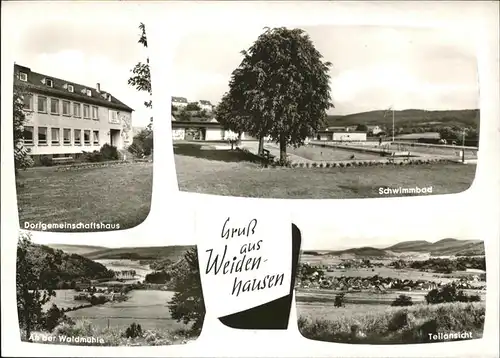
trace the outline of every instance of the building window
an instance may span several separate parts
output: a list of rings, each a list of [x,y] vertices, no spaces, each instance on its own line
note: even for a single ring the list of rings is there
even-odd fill
[[[38,127],[38,145],[47,145],[47,127]]]
[[[24,144],[27,145],[33,145],[34,129],[32,126],[25,126],[23,130],[23,134]]]
[[[90,109],[89,105],[83,105],[83,117],[87,119],[91,118],[90,117]]]
[[[55,145],[56,146],[60,145],[60,129],[58,128],[51,128],[51,145]]]
[[[71,129],[64,128],[63,131],[63,144],[66,145],[71,145]]]
[[[19,77],[20,80],[26,82],[27,82],[27,74],[23,72],[20,72]]]
[[[91,97],[92,95],[92,93],[90,89],[86,89],[86,92],[87,96]]]
[[[68,84],[67,88],[69,92],[74,92],[74,88],[73,85]]]
[[[73,116],[76,117],[81,118],[81,104],[79,103],[74,103],[73,106]]]
[[[38,112],[45,113],[47,113],[47,99],[46,97],[38,96]]]
[[[94,146],[98,146],[99,144],[99,132],[98,130],[94,130],[93,133],[93,144]]]
[[[80,144],[81,146],[81,130],[79,129],[75,129],[74,132],[74,144],[79,146]]]
[[[92,119],[94,120],[98,120],[98,107],[94,106],[92,108]]]
[[[57,99],[51,98],[50,100],[50,104],[51,114],[59,114],[59,100]]]
[[[84,130],[84,145],[89,146],[91,144],[90,135],[90,130]]]
[[[33,107],[33,96],[30,94],[25,94],[23,97],[23,109],[28,111],[32,111]]]
[[[71,115],[70,110],[70,102],[68,101],[62,101],[62,114],[66,116],[70,116]]]
[[[110,115],[109,122],[113,124],[119,124],[118,113],[118,111],[110,111]]]
[[[50,87],[53,87],[53,83],[52,79],[46,79],[46,85]]]

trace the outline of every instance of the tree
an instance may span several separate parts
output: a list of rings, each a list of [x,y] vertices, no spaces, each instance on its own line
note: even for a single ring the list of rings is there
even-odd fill
[[[229,84],[228,99],[223,98],[224,106],[230,106],[222,111],[223,114],[237,114],[235,120],[229,120],[225,124],[247,132],[251,135],[260,139],[268,136],[280,146],[280,161],[286,161],[286,149],[288,145],[299,146],[303,144],[305,139],[318,131],[325,122],[327,109],[333,106],[330,102],[329,69],[331,63],[322,61],[322,56],[315,48],[308,35],[302,29],[289,29],[282,27],[272,29],[266,28],[249,49],[242,51],[243,59],[239,67],[233,71]],[[240,123],[235,124],[236,118]]]
[[[138,134],[134,136],[132,144],[129,146],[128,151],[134,155],[138,157],[145,157],[151,155],[153,150],[153,133],[151,129],[146,128],[141,130]]]
[[[24,96],[29,95],[21,86],[14,85],[13,104],[13,117],[14,155],[15,170],[30,168],[34,163],[27,149],[24,145],[24,126],[27,118],[27,114],[24,109]]]
[[[343,307],[345,304],[345,293],[340,293],[336,295],[334,301],[334,307],[338,307],[336,308]]]
[[[191,330],[193,334],[200,334],[205,314],[205,307],[204,303],[199,270],[197,250],[194,246],[186,252],[183,259],[173,270],[172,274],[174,290],[176,292],[170,302],[169,309],[173,318],[186,324],[192,323]]]
[[[170,281],[171,277],[170,273],[162,270],[163,271],[157,271],[150,273],[145,276],[145,282],[147,283],[160,284],[164,284]]]
[[[31,235],[27,233],[20,233],[17,249],[16,272],[16,283],[17,307],[20,327],[25,330],[27,339],[31,341],[31,332],[35,329],[39,327],[43,319],[42,307],[46,303],[55,295],[53,288],[56,284],[57,280],[52,273],[56,271],[56,265],[60,263],[57,256],[44,256],[38,255],[32,250]]]
[[[146,63],[138,62],[135,66],[131,71],[134,75],[128,79],[128,84],[135,87],[137,91],[143,91],[147,92],[150,96],[152,95],[151,86],[151,79],[149,63],[149,58],[146,58]],[[140,38],[138,42],[147,48],[147,41],[145,29],[145,25],[142,23],[140,23],[139,28],[141,32]],[[143,102],[146,108],[152,108],[152,100]]]
[[[363,124],[359,124],[359,126],[358,124],[355,130],[357,131],[364,132],[368,132],[368,128],[367,126]]]
[[[411,297],[404,294],[400,294],[392,303],[391,306],[412,306],[413,304],[412,299]]]
[[[185,108],[188,111],[201,111],[201,109],[198,103],[196,102],[189,102]]]
[[[480,301],[480,296],[476,295],[469,295],[465,294],[463,290],[458,290],[456,286],[452,283],[444,286],[438,289],[434,289],[430,291],[425,297],[427,304],[436,304],[450,302],[475,302]]]
[[[56,304],[52,304],[51,308],[46,312],[45,317],[45,321],[44,328],[50,332],[51,332],[56,328],[58,324],[62,322],[65,318],[64,312],[59,309]]]

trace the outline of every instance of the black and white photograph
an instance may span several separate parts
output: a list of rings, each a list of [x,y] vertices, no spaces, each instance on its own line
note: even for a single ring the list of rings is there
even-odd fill
[[[18,32],[19,39],[12,50],[16,61],[13,65],[14,85],[13,105],[14,155],[19,221],[21,229],[36,231],[87,232],[129,229],[141,224],[149,214],[152,188],[153,162],[153,136],[150,69],[147,48],[146,28],[143,23],[128,21],[109,24],[109,19],[98,18],[89,28],[84,18],[50,21],[41,18],[20,22]]]
[[[183,344],[193,341],[200,335],[205,315],[205,309],[200,278],[196,245],[181,246],[111,247],[54,243],[38,240],[36,232],[21,231],[19,236],[16,267],[17,307],[21,340],[27,342],[64,345],[97,346],[153,346]]]
[[[436,28],[325,25],[298,26],[282,27],[249,26],[224,30],[220,27],[193,30],[180,37],[173,56],[171,119],[173,146],[179,189],[183,191],[224,196],[293,199],[375,198],[458,193],[467,190],[474,180],[479,147],[479,88],[475,42],[472,36]]]
[[[298,328],[303,337],[317,341],[356,344],[407,344],[449,342],[483,338],[486,310],[486,269],[485,242],[470,223],[449,225],[453,220],[440,218],[434,212],[420,219],[429,226],[420,228],[396,215],[393,220],[401,224],[400,229],[389,228],[381,230],[387,223],[375,223],[381,219],[366,220],[366,227],[359,230],[344,230],[333,224],[313,220],[306,224],[298,224],[303,233],[302,248],[295,283],[295,296]],[[455,213],[451,212],[455,218],[460,217]]]

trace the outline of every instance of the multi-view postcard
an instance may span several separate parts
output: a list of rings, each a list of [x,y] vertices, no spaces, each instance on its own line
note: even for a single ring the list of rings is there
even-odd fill
[[[191,31],[182,36],[174,52],[171,112],[172,139],[179,187],[180,191],[239,197],[311,199],[369,198],[458,193],[467,190],[474,180],[479,148],[479,89],[475,43],[457,33],[434,29],[376,26],[297,26],[283,28],[242,27],[229,29],[211,28]]]
[[[21,229],[37,231],[87,232],[129,229],[141,224],[149,214],[152,188],[153,161],[153,141],[151,103],[151,86],[144,24],[127,22],[111,26],[86,26],[85,21],[74,18],[53,22],[23,22],[18,29],[20,41],[16,42],[12,50],[16,61],[13,67],[14,83],[13,102],[14,154],[19,222]]]
[[[19,234],[16,268],[17,307],[21,340],[27,342],[64,345],[97,346],[157,346],[189,343],[199,337],[205,316],[205,309],[198,265],[198,255],[196,246],[113,247],[52,243],[36,238],[39,233],[23,231]]]
[[[56,355],[56,351],[100,355],[120,350],[123,357],[146,349],[152,355],[189,356],[253,355],[298,356],[313,353],[319,356],[396,356],[412,347],[424,356],[469,352],[498,334],[486,323],[494,312],[496,260],[486,259],[499,242],[488,231],[498,208],[487,200],[498,192],[482,182],[495,179],[495,170],[480,172],[475,183],[480,141],[486,170],[493,146],[488,122],[493,115],[484,98],[482,63],[474,37],[443,28],[385,25],[291,23],[275,23],[270,16],[243,24],[204,26],[195,7],[182,18],[182,27],[167,21],[170,16],[143,16],[144,8],[160,4],[129,6],[133,20],[114,10],[103,15],[65,16],[48,20],[36,13],[17,23],[11,53],[7,105],[12,101],[13,142],[2,155],[2,170],[13,162],[6,213],[11,214],[9,233],[2,227],[2,292],[2,325],[12,328],[4,334],[12,352]],[[154,165],[162,170],[156,172],[155,205],[160,204],[151,217]],[[171,192],[162,178],[163,174],[178,182]],[[170,126],[152,125],[157,116]],[[213,22],[216,12],[201,14]],[[267,353],[266,340],[275,345]],[[339,200],[395,198],[391,200]]]

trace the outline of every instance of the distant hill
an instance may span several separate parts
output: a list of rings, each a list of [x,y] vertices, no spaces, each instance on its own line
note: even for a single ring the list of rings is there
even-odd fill
[[[374,257],[391,256],[393,255],[384,250],[371,247],[362,247],[360,248],[354,248],[345,250],[328,252],[328,255],[340,256],[341,255],[351,255],[363,257]]]
[[[111,248],[90,252],[84,256],[92,260],[113,259],[149,260],[154,260],[159,259],[164,260],[169,259],[175,262],[188,250],[193,246],[168,246],[164,247],[141,247],[119,248]]]
[[[425,248],[426,248],[430,245],[432,245],[432,243],[422,240],[418,240],[420,241],[414,241],[402,242],[386,248],[386,250],[388,250],[396,252],[403,252],[414,251],[419,252],[426,251]]]
[[[49,244],[45,246],[47,246],[57,250],[61,250],[65,252],[65,253],[72,254],[84,255],[89,253],[92,252],[102,250],[107,248],[100,246],[75,245],[63,244]]]
[[[460,240],[451,238],[447,238],[433,243],[425,241],[418,241],[402,242],[385,249],[397,252],[405,252],[409,251],[430,253],[431,255],[436,256],[463,255],[467,253],[469,255],[485,255],[484,242],[480,240]]]
[[[377,248],[369,247],[353,248],[344,250],[323,252],[310,250],[301,252],[305,255],[326,256],[343,256],[348,255],[354,257],[392,257],[398,254],[409,253],[426,253],[432,256],[474,256],[485,255],[484,242],[480,240],[461,240],[450,238],[446,238],[433,243],[424,240],[401,242],[386,248],[381,249]]]
[[[479,128],[479,109],[474,109],[435,111],[428,111],[417,109],[410,109],[406,110],[394,111],[395,123],[395,128],[402,127],[429,126],[435,127],[444,126],[469,126],[475,128]],[[352,126],[361,124],[368,125],[377,125],[387,128],[392,128],[392,112],[384,110],[371,111],[340,116],[338,115],[331,115],[327,116],[327,120],[328,126]]]
[[[28,250],[29,254],[36,258],[35,263],[41,266],[36,268],[47,278],[47,282],[51,281],[60,282],[64,281],[69,282],[73,280],[76,281],[84,279],[91,279],[110,278],[114,275],[105,266],[75,253],[71,254],[43,245],[31,244]],[[50,261],[50,266],[44,266]]]

